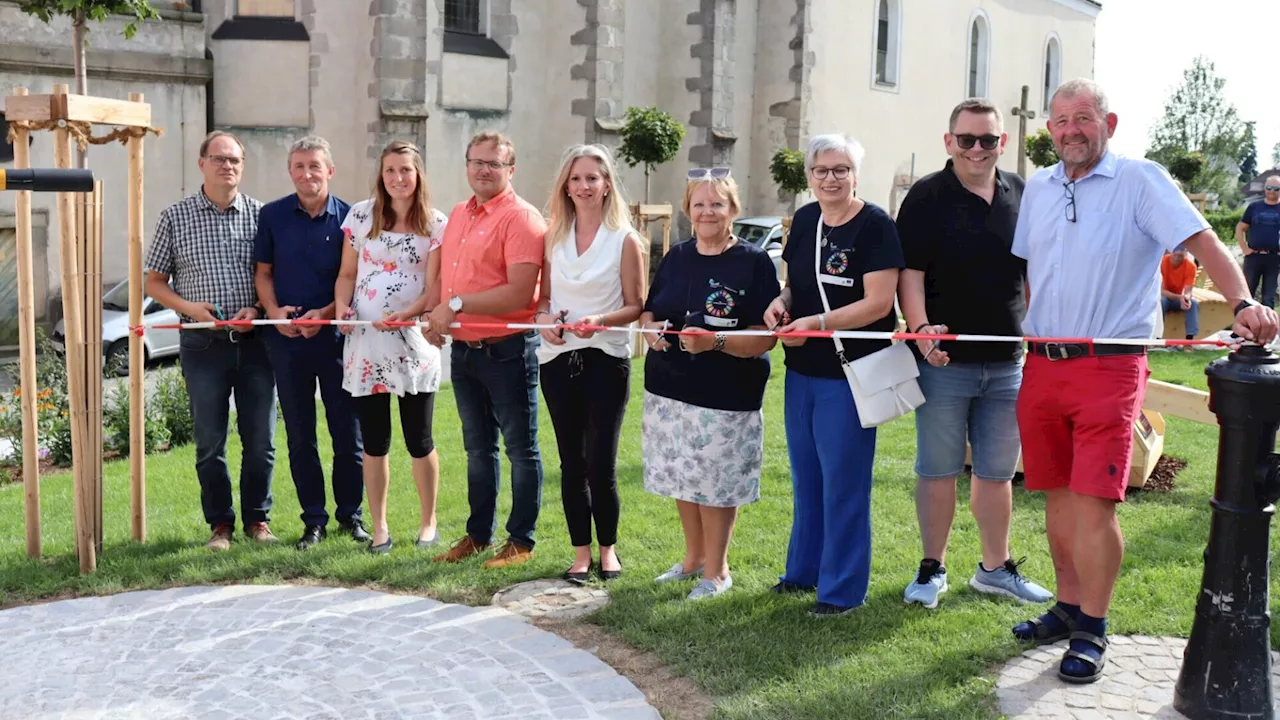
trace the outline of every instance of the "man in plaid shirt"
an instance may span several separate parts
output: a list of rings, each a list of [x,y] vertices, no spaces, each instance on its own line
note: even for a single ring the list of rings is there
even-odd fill
[[[229,399],[234,391],[238,428],[243,448],[240,483],[242,516],[246,535],[260,543],[277,542],[268,525],[270,507],[276,419],[275,382],[259,329],[248,326],[238,329],[181,330],[180,359],[193,413],[197,472],[204,515],[213,532],[206,546],[211,550],[229,550],[235,524],[235,512],[225,450],[229,419]],[[238,192],[245,159],[243,144],[231,133],[216,131],[209,134],[201,145],[198,165],[203,176],[202,190],[168,207],[161,213],[147,258],[147,291],[152,298],[182,316],[183,321],[252,320],[262,317],[254,282],[253,251],[261,202]]]

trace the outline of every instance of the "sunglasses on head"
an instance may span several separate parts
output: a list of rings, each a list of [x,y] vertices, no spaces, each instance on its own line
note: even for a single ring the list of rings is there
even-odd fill
[[[996,147],[1000,139],[998,135],[987,135],[977,136],[969,134],[958,134],[954,136],[961,149],[971,149],[976,143],[980,142],[983,149],[990,150]]]
[[[693,180],[708,178],[722,178],[729,177],[730,173],[730,168],[726,167],[715,167],[711,168],[693,168],[688,171],[688,179]]]

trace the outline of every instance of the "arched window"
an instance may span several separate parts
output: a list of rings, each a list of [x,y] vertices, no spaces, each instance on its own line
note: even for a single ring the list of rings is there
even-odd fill
[[[1050,33],[1046,40],[1044,56],[1043,101],[1043,111],[1047,114],[1050,109],[1050,102],[1054,92],[1061,83],[1062,53],[1060,40],[1056,34]]]
[[[889,87],[897,87],[899,82],[902,0],[878,0],[876,4],[876,18],[874,24],[874,41],[875,55],[873,67],[874,74],[873,81],[874,85]]]
[[[989,64],[991,31],[988,16],[980,8],[971,16],[968,30],[966,87],[967,97],[985,98],[989,91]]]

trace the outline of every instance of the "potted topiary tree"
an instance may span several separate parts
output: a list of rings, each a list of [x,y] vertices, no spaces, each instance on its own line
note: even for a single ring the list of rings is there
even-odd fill
[[[618,151],[619,155],[631,168],[643,163],[645,175],[645,203],[649,202],[651,170],[656,166],[670,161],[676,157],[686,133],[684,126],[670,114],[654,106],[646,108],[630,107],[626,112],[624,124],[620,131],[622,141]]]

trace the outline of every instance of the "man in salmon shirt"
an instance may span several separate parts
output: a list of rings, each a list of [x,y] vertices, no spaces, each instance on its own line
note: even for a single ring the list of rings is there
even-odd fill
[[[540,508],[543,474],[537,436],[539,366],[535,353],[540,343],[538,331],[450,328],[451,323],[531,323],[536,307],[538,281],[542,265],[546,225],[540,211],[517,195],[510,184],[515,168],[515,148],[509,139],[497,132],[482,132],[471,139],[466,152],[468,182],[475,196],[452,209],[441,246],[440,298],[429,316],[429,338],[438,343],[444,334],[452,334],[451,375],[467,455],[469,514],[465,535],[446,552],[433,559],[437,562],[458,562],[490,547],[496,527],[496,506],[499,484],[498,434],[500,429],[511,469],[512,506],[506,526],[508,540],[484,566],[491,568],[524,563],[533,556],[534,533]]]
[[[1170,253],[1165,255],[1160,266],[1162,280],[1161,295],[1162,309],[1164,313],[1177,312],[1185,312],[1186,340],[1195,339],[1199,332],[1198,309],[1198,301],[1191,296],[1191,291],[1195,284],[1197,269],[1193,262],[1188,261],[1186,247],[1179,246]]]

